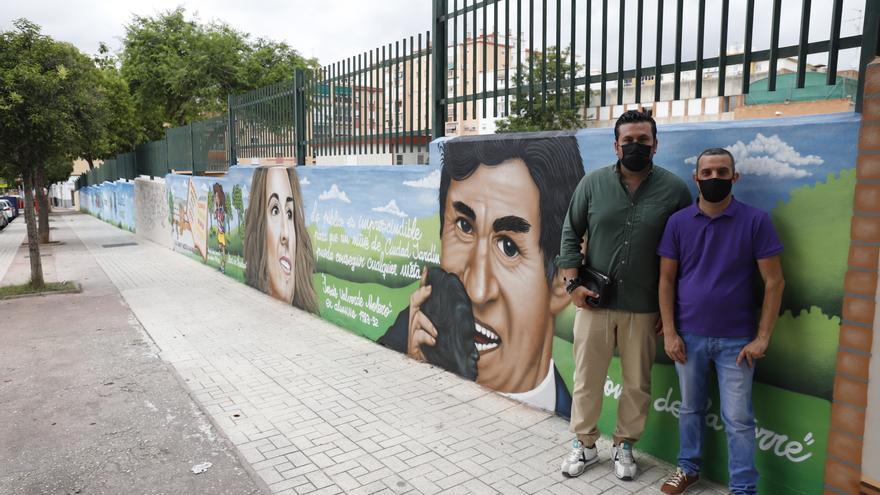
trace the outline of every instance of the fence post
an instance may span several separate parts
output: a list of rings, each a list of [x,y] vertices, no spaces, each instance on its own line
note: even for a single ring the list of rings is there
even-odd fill
[[[862,112],[865,88],[865,76],[868,66],[875,57],[880,55],[880,38],[878,38],[878,29],[880,29],[880,6],[877,1],[868,1],[865,6],[864,19],[864,24],[862,32],[862,42],[860,56],[858,87],[856,93],[855,111],[860,113]]]
[[[297,165],[305,165],[306,145],[306,125],[305,96],[304,85],[305,87],[304,72],[302,69],[296,69],[294,81],[294,106],[295,134],[295,149]]]
[[[433,118],[432,123],[434,140],[445,135],[445,125],[447,114],[445,101],[446,97],[446,80],[448,69],[446,15],[448,11],[448,0],[433,0],[432,39],[433,73]]]
[[[193,124],[189,123],[187,126],[189,129],[190,138],[191,164],[192,175],[203,175],[203,171],[197,171],[196,166],[196,159],[195,161],[196,153],[193,129]]]
[[[233,94],[229,94],[227,98],[227,109],[228,117],[227,132],[228,154],[228,161],[230,166],[237,164],[235,134],[235,119],[233,106],[234,98]]]

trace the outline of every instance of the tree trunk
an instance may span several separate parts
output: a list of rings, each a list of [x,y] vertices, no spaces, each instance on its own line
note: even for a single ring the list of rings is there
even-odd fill
[[[50,211],[46,193],[43,186],[44,182],[44,177],[42,167],[37,167],[33,175],[34,188],[39,206],[39,221],[38,226],[40,243],[50,243],[49,222],[49,215]]]
[[[24,185],[24,192],[25,202],[24,209],[27,232],[31,273],[31,284],[35,287],[41,288],[44,284],[43,274],[40,255],[38,234],[34,209],[33,180],[33,171],[27,170],[23,173]]]
[[[92,156],[91,155],[87,155],[86,158],[85,158],[89,166],[89,170],[93,170],[94,169],[94,165]]]

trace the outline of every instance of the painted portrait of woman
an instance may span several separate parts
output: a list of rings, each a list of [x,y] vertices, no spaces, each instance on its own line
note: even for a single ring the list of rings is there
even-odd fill
[[[246,219],[244,246],[245,270],[245,280],[248,285],[299,308],[317,314],[318,308],[312,280],[315,265],[310,237],[306,229],[299,182],[295,168],[282,166],[261,166],[254,170]]]

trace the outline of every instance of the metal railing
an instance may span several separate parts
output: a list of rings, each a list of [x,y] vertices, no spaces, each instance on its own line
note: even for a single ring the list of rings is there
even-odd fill
[[[431,137],[431,65],[432,47],[429,33],[421,34],[382,46],[326,66],[307,75],[304,81],[307,138],[305,142],[309,156],[356,155],[386,153],[399,154],[426,150]]]
[[[240,159],[274,158],[276,162],[306,164],[324,157],[387,154],[397,163],[406,153],[426,151],[429,140],[445,135],[447,123],[509,116],[515,108],[574,108],[586,115],[591,108],[633,104],[649,108],[655,102],[712,96],[745,95],[759,87],[764,99],[768,93],[801,95],[809,73],[822,70],[807,63],[810,56],[824,57],[825,87],[809,86],[820,94],[849,96],[852,83],[837,76],[841,51],[860,48],[854,109],[861,112],[866,64],[880,52],[880,1],[864,0],[860,35],[841,36],[844,0],[830,0],[830,12],[817,14],[810,0],[800,0],[800,10],[790,12],[798,21],[798,44],[780,46],[783,0],[715,0],[721,7],[711,15],[721,23],[707,35],[707,0],[520,0],[433,0],[433,30],[373,49],[315,70],[297,71],[290,80],[238,95],[228,95],[228,114],[167,130],[165,139],[139,145],[136,150],[105,161],[104,166],[83,175],[82,185],[140,175],[163,176],[170,171],[221,172]],[[796,57],[795,87],[777,87],[781,61],[791,64]],[[756,17],[769,18],[769,43],[756,47]],[[818,42],[809,22],[817,15],[827,15],[830,23]],[[742,49],[730,50],[730,26],[742,26]],[[616,14],[616,61],[611,59],[609,42],[614,20]],[[685,50],[685,31],[695,33],[695,45]],[[717,47],[717,55],[705,56],[706,45]],[[649,49],[654,55],[649,63],[642,59]],[[696,22],[686,22],[693,13],[686,5],[696,11]],[[663,48],[673,46],[672,57]],[[759,75],[758,64],[767,66]],[[597,34],[600,46],[592,45]],[[730,13],[743,13],[734,20]]]
[[[797,57],[797,88],[804,88],[808,55],[827,54],[827,85],[836,85],[840,51],[861,47],[856,111],[860,111],[865,66],[878,52],[879,1],[865,0],[862,34],[840,37],[844,0],[832,0],[829,30],[822,41],[810,41],[811,0],[800,0],[798,45],[780,46],[780,28],[782,20],[782,0],[769,0],[758,5],[771,8],[769,46],[754,49],[756,0],[720,0],[720,10],[712,14],[720,19],[720,28],[707,37],[706,0],[687,1],[688,8],[696,10],[696,22],[685,25],[685,0],[487,0],[433,0],[434,45],[453,47],[451,61],[446,50],[435,51],[435,67],[450,67],[446,85],[435,79],[435,109],[434,138],[444,135],[439,116],[452,106],[452,120],[509,116],[512,102],[525,98],[545,108],[549,103],[577,107],[578,89],[586,98],[584,107],[648,103],[682,99],[682,73],[694,72],[692,97],[724,96],[730,66],[739,66],[742,79],[739,93],[748,94],[755,62],[768,62],[768,91],[775,91],[780,59]],[[731,2],[746,14],[740,20],[744,28],[742,50],[730,50]],[[645,4],[653,7],[653,59],[647,65],[643,59],[648,28]],[[683,39],[685,30],[696,31],[695,56],[685,61]],[[610,59],[609,46],[612,13],[617,13],[616,62]],[[706,57],[704,51],[707,42],[717,45],[717,56]],[[671,64],[664,56],[664,46],[674,43],[674,55]],[[675,30],[671,33],[665,30],[667,16],[674,16]],[[712,71],[715,88],[706,88],[707,72]],[[600,31],[600,46],[597,51],[592,43],[596,31]],[[664,74],[673,78],[669,90],[663,88]],[[624,88],[634,88],[626,98]],[[492,111],[486,108],[491,99]],[[627,54],[635,61],[627,62]]]

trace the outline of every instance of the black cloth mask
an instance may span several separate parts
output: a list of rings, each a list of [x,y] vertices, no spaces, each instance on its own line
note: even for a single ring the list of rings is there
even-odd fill
[[[712,178],[714,179],[698,180],[701,195],[706,201],[714,203],[723,201],[731,192],[733,183],[732,179]]]
[[[633,172],[641,172],[651,164],[652,160],[651,153],[654,147],[640,143],[634,142],[620,146],[624,156],[619,160],[627,169]]]

